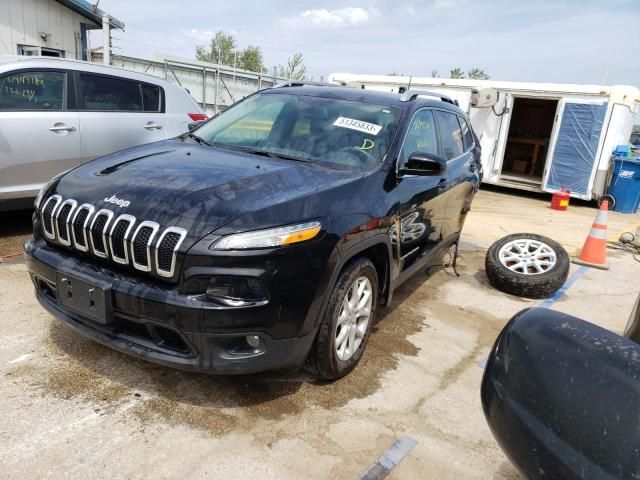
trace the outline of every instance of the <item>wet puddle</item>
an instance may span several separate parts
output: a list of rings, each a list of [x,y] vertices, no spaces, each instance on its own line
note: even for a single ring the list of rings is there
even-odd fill
[[[144,424],[160,422],[172,425],[187,425],[217,436],[246,425],[248,429],[254,419],[271,420],[298,414],[310,408],[331,409],[342,406],[351,400],[368,396],[380,389],[382,376],[397,366],[401,355],[416,356],[420,350],[407,338],[429,326],[423,302],[429,302],[429,309],[441,319],[449,318],[465,329],[480,332],[477,347],[443,377],[443,387],[452,384],[482,350],[488,350],[503,323],[482,312],[455,307],[438,301],[437,292],[439,287],[453,277],[451,273],[439,271],[430,277],[419,273],[396,291],[391,308],[379,310],[380,317],[371,336],[364,357],[357,369],[345,378],[331,383],[317,382],[303,372],[288,374],[273,373],[244,376],[216,376],[183,372],[133,359],[88,340],[56,320],[51,320],[49,336],[46,342],[48,361],[25,373],[14,371],[12,375],[21,377],[43,394],[65,399],[77,399],[93,403],[97,410],[107,413],[126,403],[135,402],[131,413]],[[472,276],[480,266],[478,257],[470,253],[468,259],[461,262],[461,272],[466,281],[476,283]]]

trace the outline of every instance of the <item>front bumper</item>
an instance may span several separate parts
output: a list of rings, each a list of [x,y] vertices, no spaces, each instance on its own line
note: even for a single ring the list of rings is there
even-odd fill
[[[25,244],[27,266],[36,290],[37,299],[45,309],[80,333],[115,350],[152,362],[185,370],[224,374],[236,374],[302,367],[315,337],[315,330],[295,336],[283,338],[277,336],[279,329],[277,324],[267,323],[260,325],[261,307],[238,309],[204,308],[201,302],[181,294],[167,286],[141,282],[134,278],[104,269],[39,242],[29,239]],[[100,323],[61,305],[56,290],[57,272],[94,279],[98,283],[108,283],[111,287],[112,310],[106,323]],[[256,348],[249,346],[245,338],[254,335],[260,336],[260,346]]]

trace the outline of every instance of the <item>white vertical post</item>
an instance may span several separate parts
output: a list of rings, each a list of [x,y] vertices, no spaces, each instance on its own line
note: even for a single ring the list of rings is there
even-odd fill
[[[206,67],[203,67],[202,70],[202,108],[206,113]]]
[[[234,56],[233,75],[233,83],[235,89],[236,83],[236,70],[237,54],[237,50],[235,50],[234,52]]]
[[[103,43],[103,63],[110,66],[110,52],[111,54],[110,47],[111,49],[110,42],[110,29],[109,16],[105,14],[102,18]]]

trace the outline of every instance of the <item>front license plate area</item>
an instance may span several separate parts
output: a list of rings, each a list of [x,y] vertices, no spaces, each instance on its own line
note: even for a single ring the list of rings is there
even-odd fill
[[[58,303],[62,306],[68,308],[81,315],[102,324],[107,324],[111,319],[112,306],[111,301],[111,286],[108,282],[104,282],[81,279],[76,276],[67,274],[63,272],[56,272],[56,280]]]

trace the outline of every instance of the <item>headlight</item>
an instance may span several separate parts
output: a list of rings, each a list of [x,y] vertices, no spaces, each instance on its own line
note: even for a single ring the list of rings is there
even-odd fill
[[[218,242],[214,244],[211,248],[217,250],[228,250],[245,249],[264,248],[288,245],[312,239],[317,236],[321,229],[320,222],[315,221],[300,224],[250,232],[229,235],[223,238]]]
[[[71,169],[67,169],[51,178],[40,190],[34,202],[34,206],[36,210],[38,210],[42,201],[44,196],[49,189],[56,181]]]

